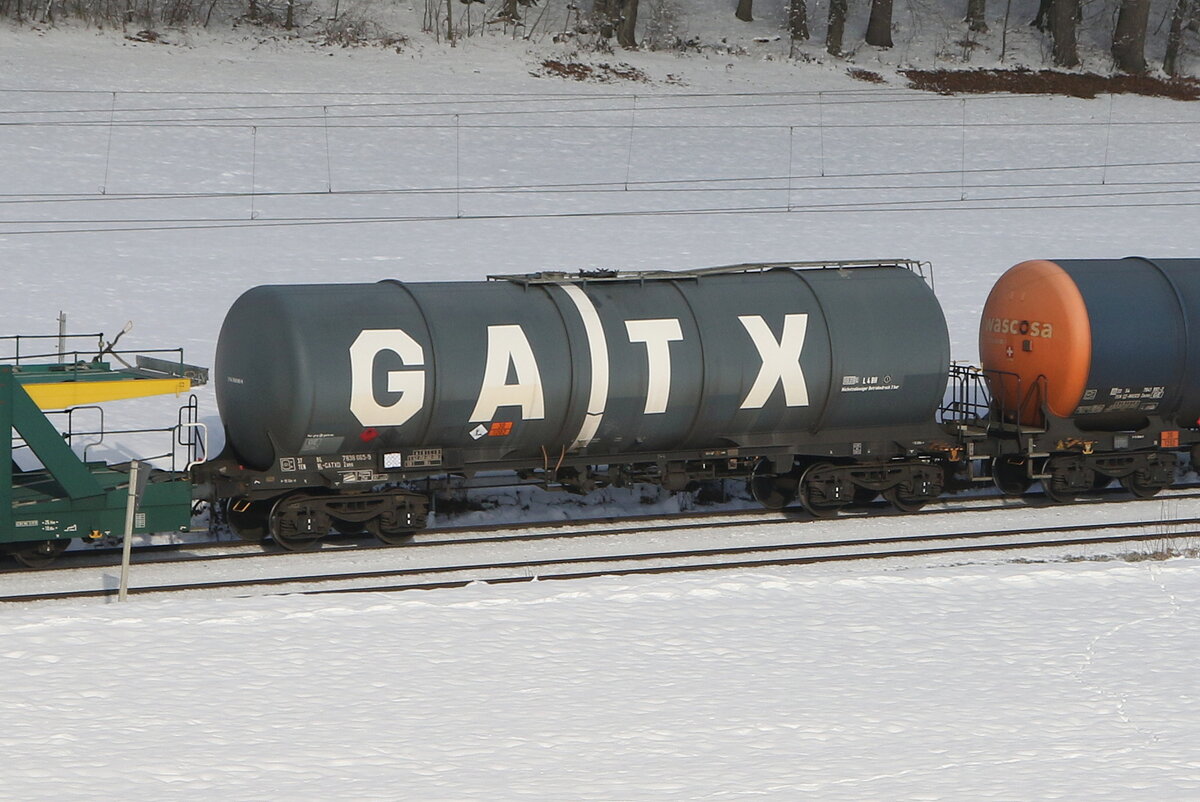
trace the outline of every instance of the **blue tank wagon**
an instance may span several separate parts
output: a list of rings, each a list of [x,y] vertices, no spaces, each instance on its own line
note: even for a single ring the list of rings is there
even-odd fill
[[[815,514],[829,514],[854,500],[883,494],[900,506],[913,509],[940,494],[947,443],[934,418],[946,386],[950,349],[944,316],[917,262],[756,264],[677,272],[542,274],[492,277],[488,282],[384,282],[368,285],[262,286],[244,293],[228,312],[218,343],[213,379],[228,446],[198,477],[227,503],[229,523],[242,535],[304,548],[329,529],[366,528],[391,543],[423,526],[429,498],[413,489],[416,479],[507,470],[547,486],[583,492],[598,486],[648,480],[676,490],[702,479],[749,476],[756,496],[771,507],[797,500]]]

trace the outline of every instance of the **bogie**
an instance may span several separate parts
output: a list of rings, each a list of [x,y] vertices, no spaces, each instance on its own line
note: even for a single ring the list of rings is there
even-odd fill
[[[28,568],[44,568],[49,566],[69,547],[70,539],[57,539],[35,542],[13,544],[8,553],[20,564]]]

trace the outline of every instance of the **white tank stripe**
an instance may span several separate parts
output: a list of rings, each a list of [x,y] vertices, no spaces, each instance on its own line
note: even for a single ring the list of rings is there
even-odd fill
[[[594,437],[602,419],[602,414],[587,414],[583,425],[572,447],[585,447]]]
[[[561,287],[579,311],[587,337],[591,364],[591,386],[588,400],[587,415],[571,449],[586,447],[595,436],[605,409],[609,388],[609,360],[605,334],[598,314],[590,299],[578,285],[564,283]]]

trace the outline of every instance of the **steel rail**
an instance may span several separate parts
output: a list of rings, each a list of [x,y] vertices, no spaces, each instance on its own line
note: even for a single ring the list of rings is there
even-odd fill
[[[1037,549],[1067,546],[1166,541],[1200,536],[1200,517],[1167,522],[1160,520],[1037,527],[1029,528],[781,544],[770,544],[628,554],[583,556],[458,565],[212,581],[136,587],[130,590],[138,595],[239,588],[301,586],[281,593],[310,595],[357,592],[384,592],[461,587],[474,583],[503,584],[535,580],[570,579],[744,569],[947,554]],[[0,596],[0,602],[22,602],[115,596],[117,589],[106,589]],[[960,542],[996,538],[1149,528],[1172,529],[1101,537],[1082,536],[1042,539],[1032,541]],[[303,589],[304,585],[351,581],[397,579],[411,576],[415,581],[340,588]],[[900,547],[873,551],[845,551],[825,555],[814,551],[886,546]],[[416,580],[420,577],[467,573],[466,577],[440,581]],[[684,563],[679,560],[734,557],[716,562]],[[561,570],[568,566],[609,565],[588,570]],[[643,565],[656,560],[677,561],[667,565]],[[489,571],[514,572],[500,576],[484,576]],[[1194,528],[1177,532],[1177,528],[1186,525]],[[918,548],[919,544],[945,544]],[[753,556],[776,553],[772,558]]]
[[[732,528],[749,525],[772,525],[899,516],[910,518],[935,515],[963,514],[1055,506],[1037,494],[1029,494],[996,504],[993,497],[947,499],[944,503],[955,506],[904,513],[881,501],[852,507],[831,518],[814,518],[798,507],[787,510],[752,508],[741,510],[720,510],[623,517],[605,516],[545,522],[481,524],[438,528],[418,531],[413,542],[399,546],[385,545],[367,535],[328,535],[322,540],[333,548],[294,552],[274,546],[268,538],[261,543],[233,540],[151,545],[135,548],[134,564],[141,566],[256,558],[312,555],[323,552],[336,553],[352,548],[389,549],[417,549],[446,546],[514,543],[553,539],[570,539],[704,529]],[[67,552],[50,568],[37,570],[39,574],[115,564],[120,548],[95,548]],[[1185,492],[1164,493],[1149,499],[1128,498],[1119,488],[1106,492],[1123,498],[1108,500],[1097,496],[1080,500],[1079,504],[1121,504],[1133,501],[1168,501],[1200,498],[1200,492],[1179,488]],[[621,522],[620,527],[565,532],[561,530]],[[26,575],[33,569],[0,567],[0,574]],[[156,554],[184,554],[188,555],[155,559]],[[232,553],[207,555],[202,552],[224,550]],[[645,526],[656,521],[667,522],[661,526]],[[730,518],[714,522],[712,518]]]

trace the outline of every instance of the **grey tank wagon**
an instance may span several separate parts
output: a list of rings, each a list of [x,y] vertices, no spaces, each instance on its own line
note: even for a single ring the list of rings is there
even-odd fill
[[[517,480],[581,493],[598,486],[650,482],[678,490],[705,479],[748,477],[755,497],[770,507],[798,502],[818,516],[881,493],[903,510],[917,507],[942,493],[947,459],[956,450],[934,418],[946,392],[950,347],[945,318],[919,262],[759,263],[679,272],[541,274],[490,277],[488,281],[265,286],[248,290],[231,308],[220,331],[213,377],[227,444],[223,454],[196,469],[196,480],[224,504],[232,528],[247,538],[271,536],[285,546],[306,547],[330,529],[371,531],[387,542],[399,542],[426,522],[429,481],[504,470]]]

